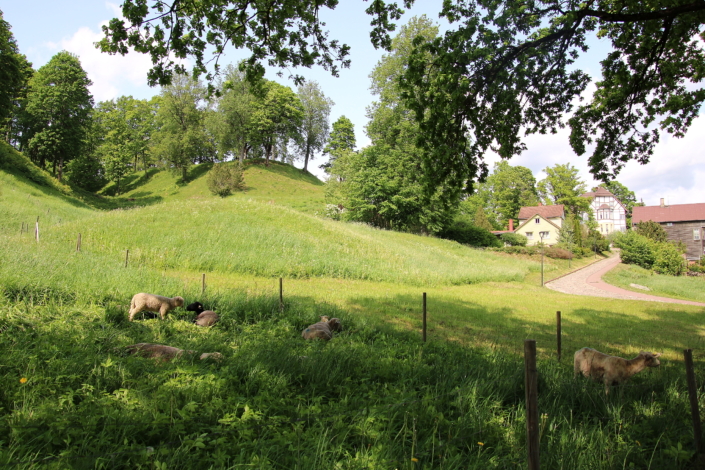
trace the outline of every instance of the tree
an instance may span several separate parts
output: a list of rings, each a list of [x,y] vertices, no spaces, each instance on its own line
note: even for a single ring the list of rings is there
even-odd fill
[[[282,142],[286,143],[295,136],[297,131],[301,125],[304,113],[303,107],[300,100],[290,88],[273,81],[264,81],[263,86],[263,96],[254,103],[251,121],[254,141],[261,145],[264,149],[266,165],[268,165],[273,150]]]
[[[178,75],[172,84],[161,89],[159,108],[156,117],[158,130],[155,134],[155,143],[154,150],[173,170],[181,173],[182,179],[186,180],[188,169],[191,164],[206,161],[212,161],[214,156],[214,150],[210,144],[211,140],[207,137],[205,129],[205,100],[205,91],[201,83],[183,75]]]
[[[220,97],[216,99],[216,112],[211,115],[210,125],[217,138],[219,149],[225,155],[232,154],[238,157],[241,164],[247,156],[253,142],[251,119],[256,98],[252,90],[251,84],[247,81],[244,73],[237,67],[230,65],[226,69],[224,79],[219,82]]]
[[[120,182],[129,171],[129,167],[132,160],[132,154],[129,144],[129,129],[127,123],[124,96],[115,101],[111,100],[98,103],[95,114],[95,119],[98,124],[102,137],[98,150],[107,179],[115,183],[116,187],[116,194],[120,194],[121,190]]]
[[[482,206],[478,206],[474,215],[473,224],[478,227],[482,228],[488,231],[494,230],[487,216],[483,207]]]
[[[299,154],[303,155],[304,161],[303,171],[307,172],[308,161],[313,158],[314,153],[322,150],[328,139],[330,128],[329,119],[331,107],[334,103],[322,93],[317,82],[310,81],[298,87],[298,96],[302,104],[304,113],[296,144]]]
[[[341,156],[346,152],[355,150],[356,142],[353,123],[346,116],[342,115],[332,126],[333,129],[331,133],[327,144],[323,150],[323,153],[329,156],[329,161],[319,166],[327,173],[330,173],[330,169],[337,158]]]
[[[506,159],[525,150],[522,134],[555,132],[565,125],[565,116],[574,111],[568,122],[571,128],[570,143],[577,155],[584,155],[589,145],[595,145],[589,164],[591,173],[598,179],[606,180],[618,173],[628,160],[647,163],[662,131],[680,137],[686,132],[705,97],[705,90],[689,83],[698,83],[705,72],[705,54],[698,40],[705,17],[705,3],[685,0],[664,3],[639,0],[620,2],[565,2],[557,0],[530,2],[511,0],[500,4],[483,0],[445,3],[441,15],[462,25],[429,44],[420,45],[412,56],[403,83],[408,106],[415,111],[424,136],[423,144],[429,151],[427,157],[438,171],[434,179],[451,179],[459,183],[482,173],[483,154],[492,146]],[[590,77],[573,64],[587,50],[592,33],[611,41],[612,50],[602,61],[602,77],[591,100],[574,109],[574,103],[590,82]],[[426,58],[429,52],[434,59],[430,64]]]
[[[659,223],[650,220],[648,221],[642,221],[636,224],[635,231],[638,234],[656,242],[666,242],[668,238],[667,232],[665,230]]]
[[[536,186],[536,181],[530,169],[521,166],[511,167],[507,161],[502,161],[495,164],[493,172],[482,186],[483,191],[487,192],[487,204],[485,208],[492,212],[497,224],[501,227],[505,227],[510,219],[516,219],[522,206],[534,206],[538,204],[538,196]]]
[[[218,60],[228,44],[249,50],[251,54],[242,66],[251,80],[264,76],[263,60],[271,66],[283,68],[321,66],[337,77],[340,67],[349,67],[349,46],[329,37],[320,18],[320,8],[335,9],[338,0],[280,0],[276,2],[266,2],[242,0],[209,0],[195,4],[187,4],[180,0],[159,0],[150,7],[142,0],[125,0],[122,4],[122,19],[114,18],[102,28],[105,36],[97,45],[103,52],[126,55],[130,48],[151,56],[153,65],[148,74],[149,85],[170,85],[175,73],[183,73],[186,69],[175,60],[190,56],[194,58],[194,76],[205,72],[209,81],[213,76],[206,67],[209,62],[215,62],[214,71],[218,71]],[[388,33],[395,29],[390,20],[397,20],[403,12],[395,3],[387,5],[381,0],[375,0],[365,11],[373,17],[370,37],[374,46],[388,48],[391,43]],[[302,76],[294,75],[297,85],[303,82]],[[212,60],[204,58],[207,51],[213,54]],[[411,6],[413,0],[405,0],[404,5]]]
[[[18,113],[19,101],[26,93],[28,82],[34,71],[24,55],[20,54],[9,24],[3,18],[3,14],[0,9],[0,131],[9,144],[13,139],[13,124]]]
[[[61,181],[65,163],[80,155],[90,122],[93,105],[93,98],[88,89],[91,84],[77,57],[69,52],[63,51],[57,54],[45,65],[40,68],[30,81],[27,97],[26,114],[29,122],[27,135],[22,137],[27,139],[27,149],[31,158],[44,168],[47,161],[52,162],[52,173]]]
[[[538,182],[538,192],[544,204],[548,205],[559,204],[565,205],[569,213],[574,215],[578,215],[589,211],[590,200],[581,196],[586,190],[586,185],[578,175],[578,169],[569,164],[556,164],[553,168],[549,167],[545,168],[546,178]]]

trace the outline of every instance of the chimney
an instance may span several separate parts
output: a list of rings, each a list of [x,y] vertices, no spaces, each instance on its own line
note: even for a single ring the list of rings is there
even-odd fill
[[[660,198],[660,207],[665,207],[665,200],[664,198]]]
[[[509,219],[509,231],[512,232],[514,231],[514,228],[513,219]]]

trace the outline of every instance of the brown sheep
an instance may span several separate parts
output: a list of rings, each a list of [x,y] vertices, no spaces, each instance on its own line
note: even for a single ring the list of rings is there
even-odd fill
[[[139,293],[132,297],[129,314],[129,321],[133,321],[135,315],[141,311],[159,312],[162,319],[165,319],[168,312],[178,307],[184,306],[184,298],[178,296],[173,298],[144,293]]]
[[[197,317],[193,320],[196,325],[201,326],[211,326],[215,324],[219,319],[219,315],[211,310],[205,310],[203,306],[200,302],[194,302],[186,307],[186,311],[193,311],[197,313]]]
[[[586,347],[577,351],[574,356],[574,375],[576,376],[581,373],[586,377],[589,377],[597,381],[602,381],[605,385],[605,393],[609,394],[610,385],[618,385],[624,383],[632,376],[648,367],[656,367],[660,365],[658,358],[661,354],[641,351],[638,356],[630,360],[619,357],[607,355],[591,348]]]
[[[161,361],[166,362],[176,358],[181,357],[184,353],[192,355],[198,354],[195,351],[185,350],[170,346],[147,343],[140,343],[128,346],[125,348],[129,354],[136,355],[143,357],[157,359]],[[203,353],[198,357],[202,360],[209,358],[217,360],[222,359],[222,354],[216,352],[212,353]]]
[[[326,316],[321,316],[321,321],[312,325],[311,325],[302,332],[302,337],[305,339],[318,339],[331,340],[333,332],[337,332],[341,330],[342,326],[338,318],[334,318],[330,319]]]

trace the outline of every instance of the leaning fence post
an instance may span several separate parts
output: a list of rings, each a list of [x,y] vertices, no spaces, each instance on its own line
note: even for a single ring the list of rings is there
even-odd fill
[[[125,268],[129,267],[128,266],[129,253],[129,249],[126,250],[125,264]]]
[[[702,453],[702,438],[701,423],[698,404],[697,391],[693,366],[692,349],[686,349],[684,352],[684,356],[686,369],[687,381],[694,432],[694,441],[696,453],[698,455]]]
[[[422,326],[422,335],[423,341],[425,344],[427,337],[427,295],[424,291],[423,296],[423,303]]]
[[[529,470],[539,470],[539,427],[538,404],[537,382],[538,376],[536,365],[536,340],[525,340],[524,345],[525,367],[525,386],[526,408],[526,421],[527,439],[528,465]]]
[[[284,306],[283,305],[283,280],[280,276],[279,281],[279,304],[280,312],[283,311]]]
[[[557,310],[556,314],[557,324],[557,356],[559,363],[561,359],[562,350],[562,346],[561,341],[562,341],[561,334],[562,334],[561,329],[561,312]]]

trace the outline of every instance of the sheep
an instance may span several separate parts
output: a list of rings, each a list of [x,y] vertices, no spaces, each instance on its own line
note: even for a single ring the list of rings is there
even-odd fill
[[[143,311],[159,312],[162,319],[165,319],[168,312],[178,307],[183,306],[184,300],[182,297],[178,296],[171,298],[145,293],[139,293],[132,297],[129,314],[129,321],[133,321],[135,315],[140,312]]]
[[[173,359],[180,357],[185,353],[191,355],[198,354],[194,351],[188,350],[184,350],[171,346],[147,343],[140,343],[128,346],[124,349],[130,354],[148,358],[152,358],[167,362]],[[219,360],[223,357],[221,353],[216,352],[212,353],[204,353],[199,356],[200,360],[204,360],[210,358],[215,360]]]
[[[632,376],[648,367],[656,367],[660,365],[658,358],[661,354],[641,351],[638,356],[630,360],[614,356],[610,356],[590,348],[585,347],[577,351],[574,356],[574,375],[576,376],[581,373],[586,377],[590,377],[596,381],[602,381],[605,385],[605,392],[607,396],[611,385],[618,385],[624,383]]]
[[[338,318],[334,318],[330,319],[326,316],[321,316],[321,321],[311,325],[302,332],[302,337],[305,339],[319,339],[330,340],[332,337],[332,333],[342,330],[342,326]]]
[[[197,317],[193,320],[196,325],[201,326],[211,326],[215,324],[219,319],[219,315],[211,310],[204,310],[203,305],[199,302],[194,302],[186,307],[186,311],[193,311],[197,313]]]

